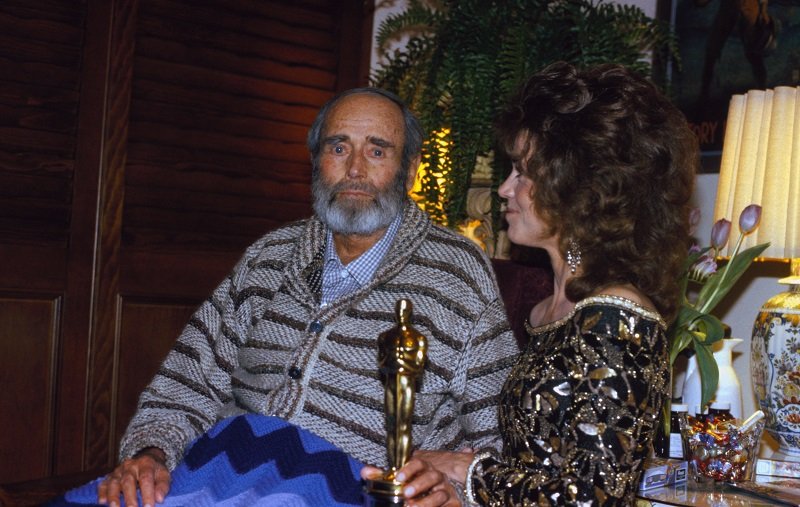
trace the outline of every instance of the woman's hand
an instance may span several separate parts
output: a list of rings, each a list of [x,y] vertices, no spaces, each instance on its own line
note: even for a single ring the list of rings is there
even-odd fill
[[[413,457],[423,460],[429,463],[437,470],[447,475],[451,481],[461,484],[465,483],[467,471],[474,457],[474,450],[466,448],[457,452],[419,450],[413,453]]]
[[[406,505],[410,507],[456,507],[461,505],[460,498],[448,477],[462,484],[472,457],[471,450],[457,453],[441,451],[417,451],[411,459],[396,473],[396,479],[403,484],[403,494],[406,499]],[[379,479],[383,474],[383,470],[366,465],[361,472],[361,478],[366,479]],[[463,467],[460,479],[455,479]]]

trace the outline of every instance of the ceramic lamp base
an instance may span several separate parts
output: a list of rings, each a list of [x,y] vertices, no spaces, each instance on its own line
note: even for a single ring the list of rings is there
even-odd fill
[[[773,297],[763,305],[755,321],[751,346],[750,368],[753,380],[753,386],[760,409],[766,414],[766,431],[776,439],[780,446],[779,452],[792,456],[800,456],[800,277],[793,276],[780,282],[791,284],[791,289]]]

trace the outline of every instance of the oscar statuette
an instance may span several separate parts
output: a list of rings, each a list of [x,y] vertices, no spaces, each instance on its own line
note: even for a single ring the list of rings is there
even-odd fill
[[[402,484],[396,481],[395,474],[409,459],[412,447],[412,422],[416,384],[422,373],[426,358],[428,340],[411,326],[412,304],[408,299],[399,299],[396,305],[396,317],[397,325],[378,336],[378,365],[383,381],[385,396],[385,411],[387,438],[387,449],[389,468],[380,479],[367,480],[365,486],[365,507],[393,507],[405,505],[402,495]]]

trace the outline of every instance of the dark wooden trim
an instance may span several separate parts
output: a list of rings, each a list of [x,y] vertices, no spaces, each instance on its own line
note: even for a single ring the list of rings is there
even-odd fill
[[[369,82],[371,59],[373,40],[373,28],[375,9],[375,2],[372,0],[363,0],[363,9],[360,15],[361,23],[361,51],[358,72],[358,81],[357,86],[367,86]]]
[[[98,469],[61,476],[48,477],[41,479],[1,485],[0,490],[0,506],[16,507],[35,506],[40,506],[71,489],[82,485],[108,472],[108,469]]]
[[[112,384],[115,335],[115,311],[118,288],[118,257],[122,216],[125,152],[132,67],[135,15],[139,0],[88,0],[87,23],[73,191],[74,198],[70,231],[70,254],[68,259],[62,346],[60,351],[59,406],[57,410],[57,432],[54,461],[56,474],[74,473],[87,468],[101,468],[113,463],[108,439],[112,422],[110,393]]]
[[[342,2],[338,27],[338,54],[339,64],[337,78],[337,91],[341,91],[355,87],[366,86],[369,80],[369,68],[371,45],[372,21],[375,6],[371,0],[347,0]]]
[[[95,296],[92,307],[93,331],[90,336],[88,407],[85,468],[106,468],[116,463],[115,442],[111,442],[116,415],[116,381],[118,338],[119,286],[119,265],[124,197],[125,171],[137,16],[139,0],[119,0],[114,3],[110,44],[108,86],[103,137],[102,161],[100,175],[103,184],[98,196],[98,257],[95,264]]]
[[[103,139],[102,128],[104,121],[108,58],[113,2],[102,0],[90,0],[87,5],[87,12],[81,85],[75,169],[73,173],[73,201],[69,242],[70,248],[67,263],[61,347],[59,353],[59,403],[56,413],[56,436],[54,450],[54,474],[74,473],[83,469],[86,425],[87,375],[87,361],[91,328],[91,312],[95,281],[93,267],[95,259],[96,215],[102,160],[100,149]]]

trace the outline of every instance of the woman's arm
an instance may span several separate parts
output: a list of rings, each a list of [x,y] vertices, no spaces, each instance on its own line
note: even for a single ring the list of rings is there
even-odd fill
[[[471,500],[483,505],[518,505],[526,501],[544,505],[563,505],[586,502],[596,505],[614,505],[628,503],[635,493],[641,469],[667,389],[668,367],[664,329],[654,322],[638,327],[639,313],[615,307],[598,307],[588,306],[573,318],[574,330],[566,339],[569,345],[553,357],[551,366],[540,366],[546,360],[543,354],[530,357],[532,375],[518,384],[530,401],[530,406],[514,406],[511,425],[527,424],[527,429],[514,432],[515,441],[504,440],[512,457],[503,460],[495,455],[478,459],[468,480],[473,494]]]

